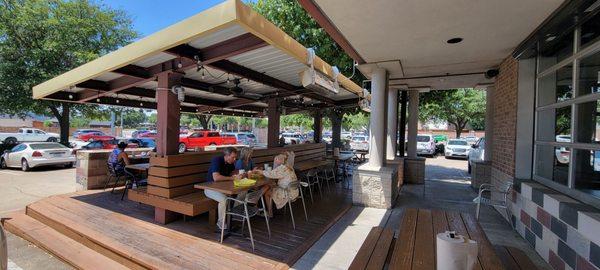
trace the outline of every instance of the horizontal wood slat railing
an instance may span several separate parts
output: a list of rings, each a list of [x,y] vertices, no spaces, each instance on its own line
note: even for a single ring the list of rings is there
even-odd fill
[[[215,207],[214,202],[204,196],[203,192],[194,188],[194,184],[204,182],[213,157],[223,154],[221,150],[214,151],[190,152],[184,154],[163,156],[151,156],[150,161],[150,168],[148,172],[148,187],[130,191],[128,197],[131,200],[151,205],[156,207],[191,216],[203,213]],[[324,159],[326,154],[325,144],[298,144],[281,147],[254,150],[253,159],[257,167],[262,167],[266,163],[272,163],[274,156],[287,151],[294,151],[296,163],[311,160]],[[191,198],[196,198],[190,202],[182,202],[183,195]],[[172,200],[181,202],[177,204],[170,202]],[[208,208],[199,204],[210,204]]]

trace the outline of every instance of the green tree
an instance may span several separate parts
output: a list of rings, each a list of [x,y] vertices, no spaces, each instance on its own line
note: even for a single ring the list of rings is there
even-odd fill
[[[127,109],[122,109],[123,125],[126,128],[135,128],[140,126],[140,124],[146,122],[148,117],[143,111],[142,109],[138,109],[126,108]],[[117,115],[118,116],[120,117],[120,111]],[[116,120],[119,122],[120,118]]]
[[[366,113],[362,111],[356,111],[350,113],[344,114],[342,121],[342,127],[347,130],[359,130],[368,129],[369,127],[369,115]]]
[[[153,112],[155,113],[150,114],[147,119],[147,122],[152,124],[156,124],[157,122],[157,113]]]
[[[453,90],[445,90],[433,91],[420,95],[419,108],[419,120],[423,123],[431,120],[436,121],[446,121],[455,127],[456,136],[459,137],[467,124],[471,122],[484,121],[485,113],[485,105],[486,99],[484,91],[469,89],[455,89]]]
[[[132,29],[131,19],[122,11],[111,9],[103,5],[85,0],[0,0],[0,104],[0,113],[21,116],[31,112],[38,114],[51,115],[58,119],[61,129],[61,143],[68,143],[70,115],[72,110],[83,113],[88,116],[98,113],[101,106],[77,105],[69,103],[32,99],[32,87],[131,42],[138,35]]]
[[[301,128],[304,130],[312,130],[313,126],[313,117],[306,115],[307,114],[297,113],[299,114],[295,114],[285,115],[281,116],[281,127],[284,128]]]

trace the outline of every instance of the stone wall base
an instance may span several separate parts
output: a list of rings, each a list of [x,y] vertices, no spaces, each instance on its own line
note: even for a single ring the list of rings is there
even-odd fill
[[[393,208],[393,203],[398,193],[398,177],[397,166],[389,166],[378,168],[373,168],[364,163],[356,169],[353,175],[353,201],[354,205],[376,208],[390,209]]]
[[[424,184],[425,176],[425,163],[426,159],[418,157],[416,158],[404,158],[404,178],[403,178],[406,183],[415,184]]]
[[[479,189],[480,185],[483,184],[487,184],[491,183],[491,162],[489,161],[476,161],[472,163],[471,172],[471,186],[475,189]]]

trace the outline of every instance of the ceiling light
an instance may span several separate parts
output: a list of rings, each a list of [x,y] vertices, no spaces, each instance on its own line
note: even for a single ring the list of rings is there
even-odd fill
[[[71,94],[69,94],[68,98],[71,99],[73,99],[73,95]]]
[[[463,41],[463,38],[457,37],[453,38],[452,38],[446,41],[449,44],[454,44],[459,43]]]
[[[100,98],[98,98],[97,97],[96,102],[100,102]]]
[[[548,36],[545,40],[546,42],[550,42],[554,40],[555,38],[556,40],[556,36]]]
[[[120,100],[118,99],[116,99],[116,103],[119,104],[120,102]]]

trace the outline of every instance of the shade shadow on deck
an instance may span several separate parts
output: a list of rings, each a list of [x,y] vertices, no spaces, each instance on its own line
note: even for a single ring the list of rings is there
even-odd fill
[[[252,251],[250,240],[235,235],[224,240],[224,245],[288,265],[292,265],[331,226],[351,207],[351,192],[338,186],[324,193],[322,198],[316,194],[314,203],[311,203],[308,197],[306,201],[309,220],[305,220],[300,200],[292,204],[297,229],[293,229],[289,213],[282,210],[277,211],[275,216],[270,222],[272,235],[269,239],[264,219],[258,217],[251,220],[256,249]],[[215,232],[208,222],[208,215],[204,214],[196,217],[187,217],[185,221],[181,219],[166,225],[161,225],[153,222],[154,208],[146,205],[126,200],[120,202],[120,194],[107,192],[97,192],[76,193],[66,196],[73,200],[90,206],[108,210],[117,213],[191,236],[218,243],[220,234]],[[145,247],[140,247],[142,253]],[[81,220],[84,224],[87,220]],[[110,231],[105,233],[110,235]]]

